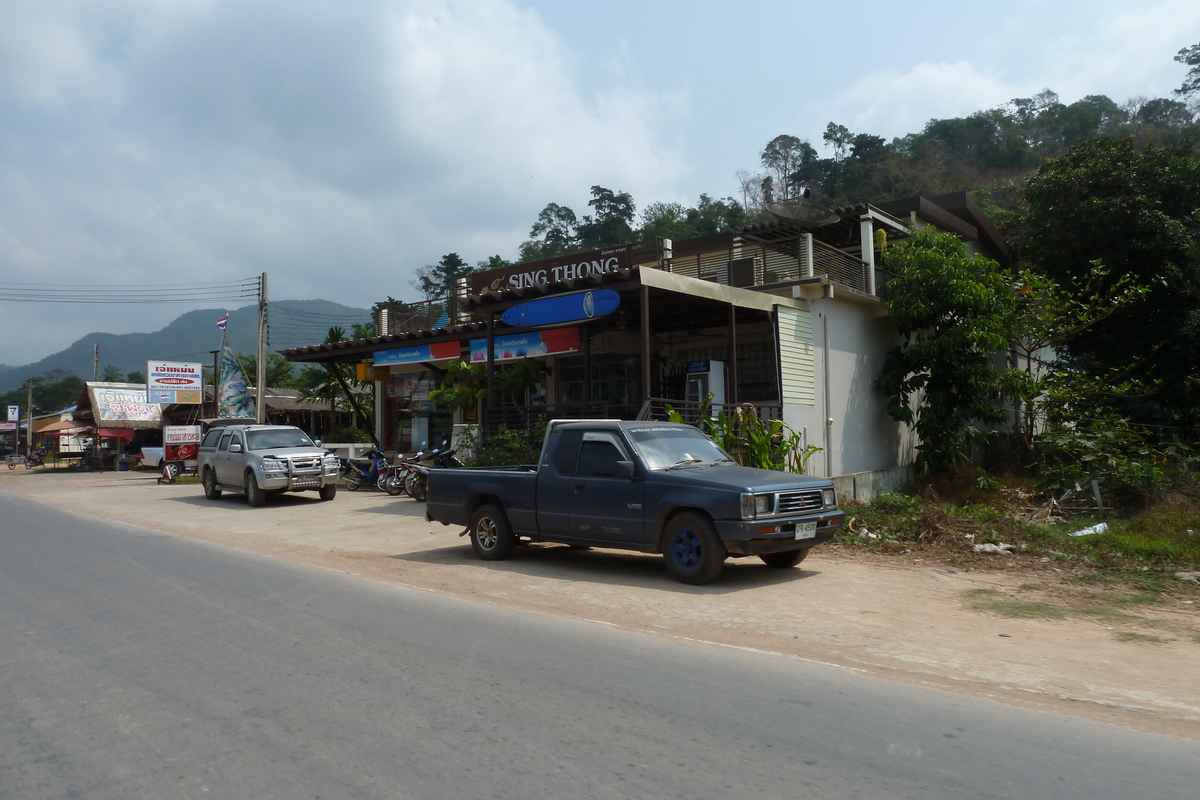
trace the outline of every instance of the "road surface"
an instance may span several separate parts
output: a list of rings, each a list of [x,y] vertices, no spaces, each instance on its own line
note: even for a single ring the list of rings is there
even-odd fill
[[[800,659],[623,632],[604,626],[460,600],[119,524],[100,522],[0,493],[0,797],[6,798],[602,798],[1196,798],[1200,782],[1200,744],[888,682]]]

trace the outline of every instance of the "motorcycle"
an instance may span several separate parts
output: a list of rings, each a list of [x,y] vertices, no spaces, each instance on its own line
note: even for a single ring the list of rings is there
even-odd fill
[[[339,459],[343,478],[346,488],[350,491],[356,491],[362,486],[378,486],[378,478],[388,467],[386,456],[376,448],[365,452],[366,461],[354,460],[343,458]]]
[[[43,446],[36,449],[25,456],[24,461],[24,466],[27,470],[39,467],[44,466],[44,461],[49,449]]]
[[[419,502],[426,501],[428,494],[428,477],[430,469],[462,466],[461,462],[454,458],[455,449],[434,449],[414,466],[406,481],[406,488],[410,496]]]

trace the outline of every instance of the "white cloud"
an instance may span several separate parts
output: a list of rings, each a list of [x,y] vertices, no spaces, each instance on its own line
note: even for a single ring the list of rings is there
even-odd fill
[[[968,61],[960,61],[953,63],[921,62],[906,72],[880,71],[862,77],[849,89],[824,106],[820,118],[844,124],[854,132],[866,132],[890,138],[921,131],[930,119],[964,116],[977,111],[998,106],[1018,95],[1019,90],[998,77],[981,73]],[[819,146],[824,126],[823,122],[809,134],[815,146]]]
[[[636,197],[668,193],[683,163],[658,137],[657,98],[619,87],[590,98],[578,89],[572,54],[536,14],[505,0],[398,0],[246,3],[224,0],[163,3],[141,0],[111,3],[102,15],[93,3],[47,2],[6,5],[0,14],[0,175],[0,260],[6,281],[153,283],[230,280],[268,271],[274,297],[321,297],[364,306],[387,295],[408,295],[411,270],[453,249],[473,261],[497,252],[511,257],[542,205],[552,200],[583,209],[592,183],[629,191]],[[5,302],[0,312],[25,334],[0,342],[0,363],[24,363],[59,349],[90,329],[135,330],[170,321],[181,309],[172,306],[116,316],[110,308],[72,307],[72,325],[57,314]]]

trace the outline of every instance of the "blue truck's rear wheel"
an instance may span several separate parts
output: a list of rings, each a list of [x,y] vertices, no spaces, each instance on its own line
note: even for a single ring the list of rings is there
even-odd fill
[[[482,560],[500,560],[508,558],[517,544],[517,540],[502,509],[494,505],[484,505],[479,508],[472,517],[470,529],[470,541],[475,552]]]
[[[675,579],[688,584],[702,584],[714,580],[722,570],[728,553],[708,517],[692,512],[686,512],[673,517],[667,525],[663,542],[663,555],[667,568]]]

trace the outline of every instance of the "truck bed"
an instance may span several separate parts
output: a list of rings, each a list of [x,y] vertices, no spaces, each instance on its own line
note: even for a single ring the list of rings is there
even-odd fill
[[[447,524],[467,526],[470,522],[471,509],[479,503],[471,502],[477,498],[495,497],[504,508],[515,531],[536,531],[536,482],[538,469],[536,465],[515,465],[496,467],[430,469],[427,505],[427,516]]]

